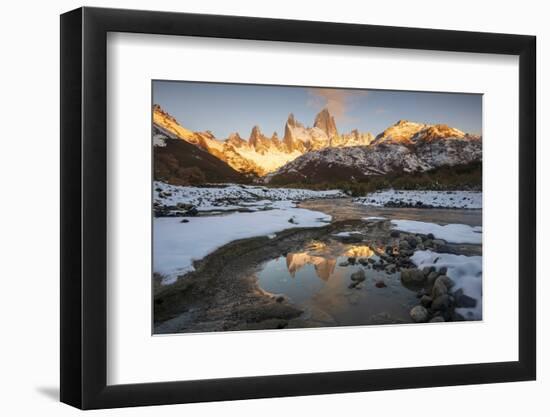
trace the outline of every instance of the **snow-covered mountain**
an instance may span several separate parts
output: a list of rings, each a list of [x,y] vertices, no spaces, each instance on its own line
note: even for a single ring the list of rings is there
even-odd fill
[[[460,130],[444,125],[427,125],[401,120],[381,133],[367,146],[356,146],[340,148],[327,148],[307,153],[266,176],[265,181],[282,183],[346,180],[359,180],[372,175],[381,175],[393,172],[412,172],[425,171],[445,165],[455,166],[481,160],[482,152],[482,142],[480,136],[466,134]]]
[[[263,134],[259,126],[253,126],[248,140],[243,139],[238,133],[232,133],[226,140],[219,140],[210,131],[200,132],[194,132],[180,125],[176,119],[167,113],[158,105],[153,106],[153,122],[156,127],[198,147],[225,162],[236,171],[263,176],[278,169],[291,161],[308,152],[329,147],[339,147],[367,145],[375,138],[369,133],[362,133],[355,130],[347,134],[339,135],[334,118],[326,108],[316,116],[313,127],[307,127],[297,121],[291,113],[286,121],[284,138],[280,140],[275,131],[270,138]]]

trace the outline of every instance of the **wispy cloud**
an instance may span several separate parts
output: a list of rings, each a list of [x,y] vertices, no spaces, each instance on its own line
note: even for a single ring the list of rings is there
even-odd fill
[[[353,107],[353,101],[359,97],[367,95],[368,91],[325,88],[309,88],[308,91],[309,97],[307,105],[316,109],[321,109],[326,107],[338,122],[349,122],[354,120],[349,114],[349,112]]]

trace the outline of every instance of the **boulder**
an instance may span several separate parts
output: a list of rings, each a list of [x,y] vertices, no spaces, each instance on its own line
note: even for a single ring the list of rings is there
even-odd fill
[[[350,275],[350,279],[355,282],[358,283],[366,280],[365,272],[362,270],[358,270]]]
[[[404,284],[413,285],[422,285],[425,281],[426,277],[422,271],[416,268],[406,268],[401,270],[401,280]]]
[[[440,275],[436,280],[436,281],[438,280],[444,283],[448,290],[449,289],[453,287],[455,283],[454,282],[452,279],[445,275]]]
[[[420,301],[421,305],[427,308],[429,308],[432,303],[432,297],[431,297],[427,295],[423,295],[420,299]]]
[[[417,305],[410,310],[410,316],[414,322],[418,323],[422,323],[427,321],[428,319],[428,312],[426,308],[420,305]]]
[[[455,303],[456,307],[463,308],[474,308],[477,304],[477,300],[465,294],[464,294],[462,289],[460,289],[454,293]]]
[[[445,322],[445,319],[441,316],[436,316],[429,320],[430,323],[442,322]]]
[[[399,245],[400,250],[409,250],[410,248],[409,242],[407,240],[403,239],[404,240],[400,240]]]
[[[432,310],[437,311],[446,311],[449,306],[449,298],[448,294],[444,294],[434,299],[431,305]]]
[[[427,277],[427,284],[430,286],[434,286],[432,285],[436,282],[435,281],[439,275],[439,273],[434,271],[433,271],[429,273]]]
[[[447,287],[443,281],[438,278],[434,283],[432,290],[431,295],[434,300],[439,297],[443,295],[446,295],[448,291]]]
[[[435,269],[432,265],[431,267],[424,267],[422,270],[423,272],[426,276],[427,277],[430,273],[435,271]]]

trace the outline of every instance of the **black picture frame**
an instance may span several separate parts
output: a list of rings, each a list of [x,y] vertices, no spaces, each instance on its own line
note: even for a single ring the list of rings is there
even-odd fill
[[[61,15],[61,367],[61,401],[82,409],[90,409],[336,393],[534,380],[536,376],[536,93],[536,38],[532,36],[288,20],[162,12],[93,8],[84,7]],[[300,374],[135,384],[110,386],[106,384],[107,368],[107,180],[106,41],[108,32],[120,32],[328,44],[514,55],[519,56],[519,291],[519,361],[506,362]]]

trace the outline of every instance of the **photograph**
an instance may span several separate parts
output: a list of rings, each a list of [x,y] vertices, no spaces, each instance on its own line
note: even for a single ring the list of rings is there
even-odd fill
[[[482,94],[239,84],[154,80],[152,84],[153,244],[153,334],[161,334],[448,322],[482,320]]]

